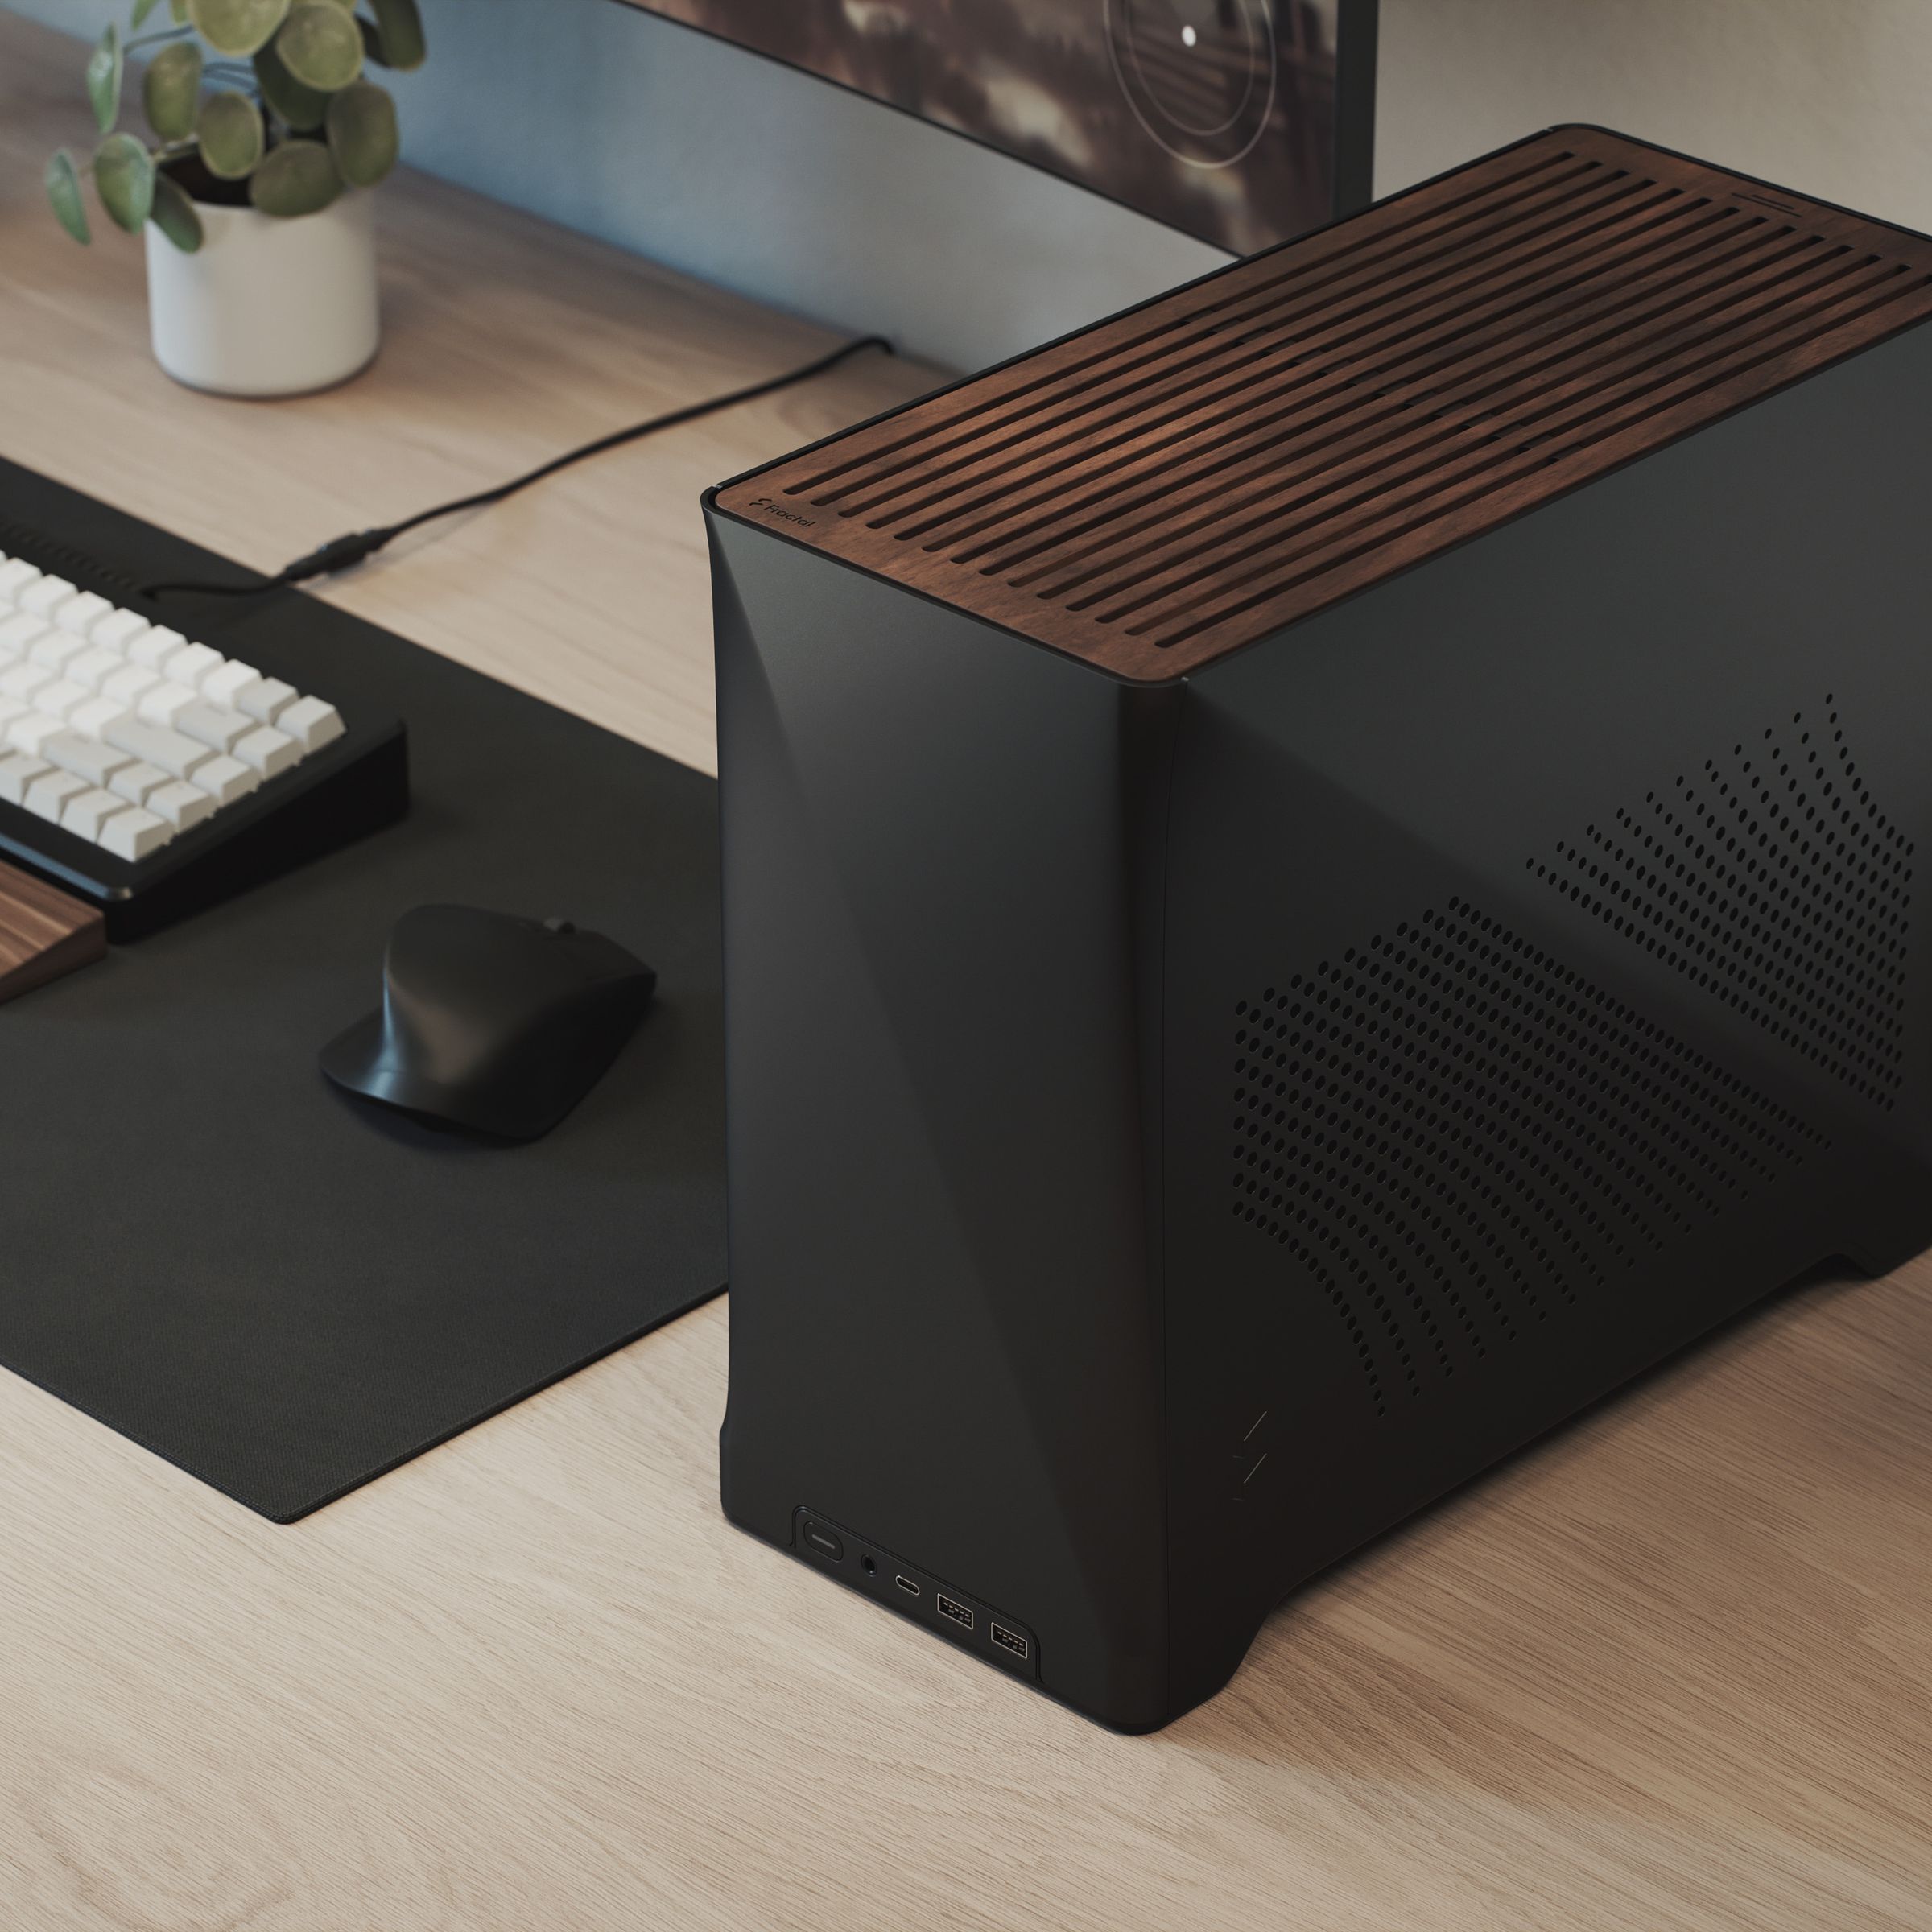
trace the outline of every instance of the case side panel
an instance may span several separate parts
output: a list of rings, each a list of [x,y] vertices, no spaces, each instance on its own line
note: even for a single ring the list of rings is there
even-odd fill
[[[1763,1295],[1831,1257],[1889,1267],[1932,1239],[1932,991],[1918,848],[1932,832],[1932,658],[1926,652],[1923,505],[1932,493],[1932,328],[1918,328],[1195,678],[1176,768],[1167,995],[1167,1193],[1170,1346],[1175,1702],[1198,1701],[1225,1682],[1274,1602],[1294,1585]]]

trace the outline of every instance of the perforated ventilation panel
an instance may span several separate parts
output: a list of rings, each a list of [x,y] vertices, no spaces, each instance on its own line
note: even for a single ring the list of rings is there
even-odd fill
[[[1889,1113],[1905,1078],[1904,1035],[1913,846],[1879,809],[1855,761],[1834,696],[1813,712],[1761,729],[1556,847],[1550,858],[1528,861],[1534,874],[1632,943],[1653,956]]]
[[[1775,1188],[1831,1141],[1802,1121],[1466,902],[1456,900],[1236,1004],[1231,1212],[1280,1255],[1284,1278],[1311,1284],[1334,1305],[1377,1414],[1461,1376],[1538,1328],[1616,1293],[1621,1274]]]
[[[733,483],[719,494],[720,508],[1127,677],[1154,682],[1179,675],[1506,520],[1932,314],[1932,246],[1920,238],[1588,128],[1545,134]]]

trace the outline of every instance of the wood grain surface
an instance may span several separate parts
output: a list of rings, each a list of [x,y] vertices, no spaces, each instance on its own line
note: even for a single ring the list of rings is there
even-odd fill
[[[1926,1932],[1932,1892],[1932,1264],[1881,1282],[1807,1285],[1358,1558],[1282,1608],[1228,1692],[1154,1738],[1117,1739],[879,1612],[725,1526],[715,1500],[727,1307],[713,1303],[289,1530],[271,1527],[33,1387],[0,1375],[0,1926],[22,1932]],[[39,207],[44,149],[85,129],[72,45],[14,23],[0,26],[0,448],[258,564],[509,469],[612,422],[809,357],[827,338],[427,182],[384,190],[390,334],[364,382],[290,407],[213,402],[172,390],[145,357],[138,254],[114,237],[74,250]],[[419,545],[330,592],[361,612],[704,765],[712,746],[708,624],[696,490],[919,386],[919,372],[875,366],[642,448]]]
[[[106,945],[105,919],[101,914],[43,881],[10,865],[0,862],[0,1003],[8,1001],[104,956]]]
[[[1124,676],[1150,683],[1172,679],[1505,522],[1932,316],[1932,242],[1594,128],[1569,126],[1534,136],[1326,229],[1249,259],[743,480],[720,495],[723,509]]]

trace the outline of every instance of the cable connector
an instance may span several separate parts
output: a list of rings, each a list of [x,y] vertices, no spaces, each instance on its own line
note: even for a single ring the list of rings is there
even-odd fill
[[[394,533],[383,527],[344,535],[329,541],[312,552],[284,567],[275,580],[283,584],[295,584],[319,576],[332,575],[359,564],[382,547]]]

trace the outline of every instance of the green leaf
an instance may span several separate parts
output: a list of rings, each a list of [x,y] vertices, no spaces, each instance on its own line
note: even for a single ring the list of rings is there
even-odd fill
[[[250,180],[250,198],[255,207],[265,213],[288,219],[318,212],[330,204],[341,191],[341,179],[327,147],[319,141],[293,137],[281,142],[265,156]]]
[[[78,171],[70,152],[64,147],[48,159],[44,175],[46,189],[53,212],[64,229],[76,241],[87,245],[92,238],[82,198]]]
[[[329,97],[327,94],[304,85],[287,72],[271,44],[258,51],[253,59],[257,82],[270,109],[291,128],[306,132],[322,126]]]
[[[369,58],[378,64],[399,71],[411,70],[423,64],[427,55],[426,40],[415,0],[370,0],[376,18],[374,23],[363,23],[364,37]]]
[[[193,202],[177,183],[166,173],[157,173],[155,185],[155,200],[150,218],[167,239],[184,253],[192,254],[199,250],[204,241],[203,226]]]
[[[295,78],[309,87],[327,93],[337,91],[357,77],[362,66],[363,45],[353,17],[331,0],[298,0],[276,37],[275,47],[280,60]]]
[[[138,233],[148,220],[154,200],[155,173],[150,152],[136,137],[125,132],[109,134],[96,149],[94,162],[96,189],[111,220],[127,232]]]
[[[217,52],[233,56],[250,55],[273,36],[289,12],[290,0],[186,0],[186,10],[194,26]]]
[[[213,174],[224,180],[241,180],[248,176],[262,158],[266,135],[260,114],[252,99],[237,91],[227,90],[212,94],[200,106],[195,128],[203,162]]]
[[[143,24],[159,0],[134,0],[130,18],[130,32],[138,31]]]
[[[176,41],[159,49],[150,63],[142,78],[143,105],[149,123],[158,137],[169,141],[184,138],[193,130],[202,79],[203,61],[200,48],[192,41]]]
[[[176,26],[190,24],[190,19],[187,0],[170,0],[171,18]]]
[[[349,186],[372,188],[391,171],[398,157],[399,144],[396,112],[392,97],[383,88],[365,80],[357,81],[329,97],[326,122],[328,142],[340,172]]]
[[[98,126],[104,134],[113,127],[118,115],[123,68],[123,57],[118,29],[110,22],[90,55],[86,68],[86,84]]]

